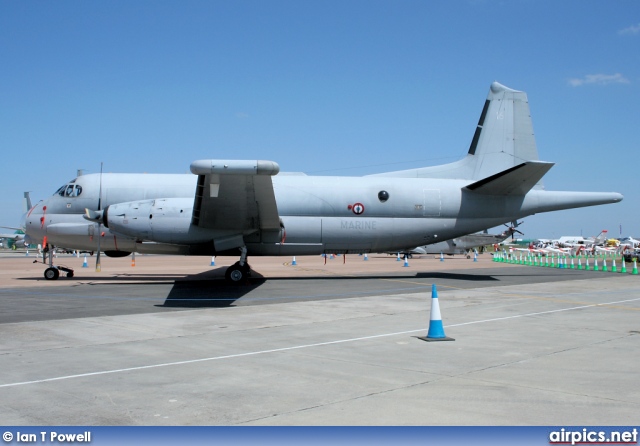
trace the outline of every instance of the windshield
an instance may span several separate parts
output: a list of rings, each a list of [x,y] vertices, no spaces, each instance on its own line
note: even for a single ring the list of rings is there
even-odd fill
[[[69,183],[71,184],[66,184],[60,187],[53,195],[59,195],[62,197],[76,197],[81,195],[82,191],[82,187],[80,185]]]

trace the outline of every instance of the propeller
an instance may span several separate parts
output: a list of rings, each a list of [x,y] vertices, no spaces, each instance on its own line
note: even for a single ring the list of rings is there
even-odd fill
[[[101,162],[99,182],[99,192],[97,212],[95,213],[99,214],[100,218],[97,222],[98,224],[98,235],[97,250],[96,263],[95,272],[101,272],[101,264],[100,260],[101,250],[102,224],[102,211],[101,207],[102,195],[102,184],[103,166],[103,162]]]
[[[82,216],[87,220],[98,224],[97,245],[96,268],[95,267],[96,272],[100,272],[101,270],[100,254],[101,250],[102,224],[104,223],[104,215],[105,213],[102,209],[102,184],[103,162],[101,162],[99,181],[99,193],[97,210],[85,208],[85,214]]]
[[[87,208],[85,208],[85,213],[83,216],[86,220],[97,223],[102,223],[103,221],[103,213],[99,211],[95,211]]]
[[[517,222],[519,221],[515,220],[511,222],[511,226],[504,224],[508,229],[506,230],[511,233],[512,242],[516,241],[515,240],[515,233],[517,233],[521,235],[524,235],[524,233],[516,229],[519,225],[520,225],[525,222],[523,221]]]

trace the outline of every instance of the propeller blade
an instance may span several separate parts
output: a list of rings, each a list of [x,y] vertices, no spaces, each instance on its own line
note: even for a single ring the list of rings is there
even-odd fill
[[[101,207],[102,199],[102,182],[103,166],[103,162],[101,162],[99,182],[99,187],[98,208],[97,213],[100,213],[100,220],[97,221],[98,225],[98,233],[97,250],[96,263],[95,272],[101,272],[101,264],[100,259],[101,249],[102,227],[102,211]]]
[[[102,223],[103,219],[103,213],[99,211],[95,211],[87,208],[85,208],[85,213],[83,216],[86,220],[94,222]]]

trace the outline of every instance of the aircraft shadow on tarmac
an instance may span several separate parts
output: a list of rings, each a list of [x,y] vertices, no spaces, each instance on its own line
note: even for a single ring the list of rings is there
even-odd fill
[[[211,308],[231,307],[237,305],[237,301],[244,297],[252,301],[271,302],[281,302],[297,300],[318,299],[323,300],[389,293],[406,292],[422,292],[430,288],[434,282],[445,287],[471,288],[501,285],[516,285],[524,282],[531,283],[565,280],[583,275],[578,271],[571,271],[571,275],[561,270],[524,270],[518,269],[502,270],[491,268],[486,270],[478,269],[472,273],[464,272],[420,272],[390,275],[337,276],[313,275],[302,277],[265,277],[254,271],[251,278],[245,284],[229,285],[219,273],[206,272],[176,280],[162,307]],[[262,287],[260,293],[255,292]]]
[[[261,286],[267,281],[263,278],[253,277],[246,284],[238,285],[229,285],[223,280],[198,280],[176,281],[168,295],[163,305],[158,306],[166,307],[213,308],[230,307],[239,299],[255,290]]]
[[[398,280],[408,280],[425,279],[476,282],[495,282],[500,280],[490,275],[457,273],[443,273],[439,272],[427,273],[418,273],[386,276],[378,275],[354,276],[339,276],[273,277],[266,278],[253,270],[251,278],[241,285],[230,285],[222,277],[203,278],[204,273],[187,277],[183,280],[176,280],[163,305],[165,307],[210,308],[232,307],[236,301],[265,285],[288,282],[297,283],[293,288],[299,298],[309,290],[302,289],[306,281],[310,286],[309,291],[317,292],[318,289],[329,289],[331,284],[348,281],[355,282],[381,279]],[[372,289],[365,290],[360,295],[376,291]],[[395,283],[389,287],[387,291],[394,291]],[[424,287],[430,287],[432,282],[425,282]],[[344,288],[341,284],[335,288]],[[322,281],[326,286],[317,283]],[[332,295],[329,291],[326,295]]]

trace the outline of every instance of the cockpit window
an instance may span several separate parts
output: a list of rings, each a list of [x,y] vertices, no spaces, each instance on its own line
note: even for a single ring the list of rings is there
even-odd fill
[[[76,197],[82,194],[82,187],[79,185],[69,184],[63,186],[58,189],[54,195],[56,194],[61,196],[62,197]]]

